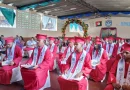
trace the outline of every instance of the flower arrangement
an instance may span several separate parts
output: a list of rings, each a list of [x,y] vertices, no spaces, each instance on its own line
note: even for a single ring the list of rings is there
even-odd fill
[[[66,34],[65,33],[66,28],[70,23],[74,23],[74,22],[82,26],[83,28],[84,33],[84,37],[87,37],[88,33],[87,34],[88,28],[88,27],[85,23],[78,19],[68,19],[65,23],[62,29],[62,37],[64,38]]]

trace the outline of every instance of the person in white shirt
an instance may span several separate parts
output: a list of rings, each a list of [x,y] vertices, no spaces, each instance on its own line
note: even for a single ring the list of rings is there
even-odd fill
[[[26,46],[24,48],[24,52],[23,53],[25,54],[25,58],[26,56],[31,57],[33,50],[37,45],[37,42],[35,41],[33,37],[31,39],[26,42]]]

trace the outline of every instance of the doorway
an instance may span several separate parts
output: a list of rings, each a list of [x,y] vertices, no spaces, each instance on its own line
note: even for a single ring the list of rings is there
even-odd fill
[[[116,36],[117,38],[117,28],[115,27],[104,27],[106,28],[101,28],[100,35],[101,38],[103,38],[111,36],[115,38]]]

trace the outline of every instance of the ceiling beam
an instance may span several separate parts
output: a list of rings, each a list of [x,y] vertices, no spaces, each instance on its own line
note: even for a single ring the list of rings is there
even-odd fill
[[[68,5],[67,6],[63,5],[60,6],[54,7],[53,8],[53,9],[51,8],[40,10],[40,12],[47,11],[53,11],[58,12],[62,10],[62,12],[67,10],[71,10],[69,9],[74,6],[75,7],[77,6],[73,5],[70,5],[72,6],[68,9],[66,9],[66,7],[69,8],[67,7]],[[55,11],[54,9],[60,9],[59,11]]]
[[[25,5],[19,6],[16,7],[20,8],[28,6],[35,4],[43,3],[44,2],[48,2],[48,0],[43,0],[41,1],[33,2]]]
[[[4,4],[1,3],[0,6],[3,7],[14,9],[16,10],[17,8],[13,6],[11,6]]]
[[[83,0],[70,0],[68,1],[77,5],[82,6],[82,5],[86,7],[87,8],[88,8],[93,12],[95,12],[100,11],[95,7],[93,6],[88,3],[87,3]],[[75,3],[76,2],[78,3]]]
[[[57,5],[51,6],[44,6],[46,7],[40,6],[36,8],[37,11],[41,11],[54,8],[58,8],[58,7],[66,5],[64,4],[68,2],[62,1],[57,3],[55,4]],[[52,3],[51,2],[51,4],[52,4]]]
[[[18,0],[3,0],[3,3],[7,4],[15,2],[18,2]]]
[[[79,14],[79,11],[80,10],[80,13],[84,13],[88,11],[89,13],[89,10],[87,10],[80,9],[78,10],[75,10],[71,11],[71,10],[67,12],[62,12],[62,11],[58,13],[59,12],[53,12],[49,14],[60,16],[71,15],[75,14]]]
[[[67,15],[58,16],[58,18],[67,17],[71,16],[75,16],[79,15],[86,14],[86,12],[82,12],[84,13],[79,13],[75,14]]]

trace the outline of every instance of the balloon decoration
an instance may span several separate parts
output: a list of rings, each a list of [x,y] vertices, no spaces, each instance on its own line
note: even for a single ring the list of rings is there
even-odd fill
[[[85,23],[78,19],[68,19],[65,23],[62,29],[62,37],[64,38],[66,34],[65,33],[66,27],[71,23],[76,23],[82,26],[84,33],[84,37],[87,37],[88,33],[87,34],[88,28],[88,27]]]

